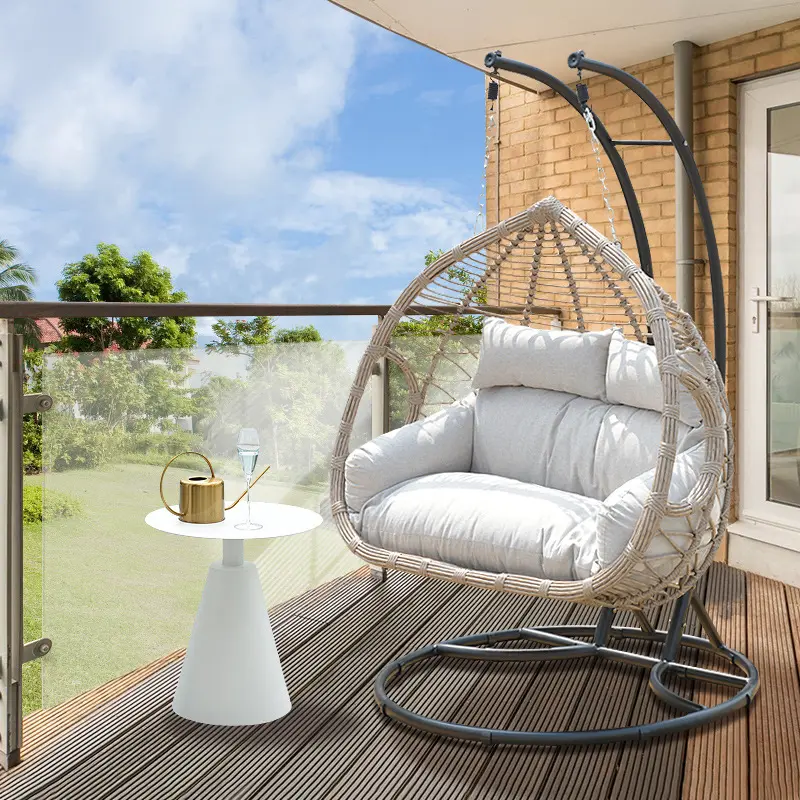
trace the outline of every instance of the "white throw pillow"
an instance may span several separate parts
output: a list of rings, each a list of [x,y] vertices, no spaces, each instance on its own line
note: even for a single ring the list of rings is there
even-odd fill
[[[606,390],[609,403],[618,404],[661,412],[663,408],[663,391],[655,347],[636,341],[626,339],[620,330],[616,329],[612,333],[608,354],[606,377]],[[690,393],[682,386],[680,392],[680,420],[691,427],[698,427],[701,423],[700,413]]]
[[[653,484],[655,468],[631,480],[613,492],[604,502],[597,518],[597,532],[598,562],[600,567],[607,567],[620,556],[628,543],[641,516]],[[683,502],[697,483],[705,458],[705,446],[703,442],[692,444],[701,434],[701,430],[688,434],[684,444],[693,445],[678,455],[675,461],[669,492],[669,501],[676,503]],[[697,525],[699,521],[678,517],[663,517],[661,526],[673,539],[674,543],[684,547],[689,546],[693,534],[692,525]],[[662,536],[658,534],[651,544],[648,553],[661,555],[670,553],[671,544]],[[711,515],[715,523],[720,519],[721,507],[718,501],[712,506]],[[658,568],[661,574],[667,574],[670,563],[666,562]]]
[[[480,389],[499,386],[524,386],[570,393],[591,399],[606,399],[606,370],[612,331],[578,333],[574,331],[544,330],[512,325],[498,319],[485,322],[482,338],[479,365],[473,380],[473,388]]]

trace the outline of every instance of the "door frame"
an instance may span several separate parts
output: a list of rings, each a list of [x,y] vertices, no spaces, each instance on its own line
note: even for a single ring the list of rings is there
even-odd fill
[[[739,519],[730,526],[729,561],[735,563],[740,552],[745,568],[795,583],[800,582],[800,509],[766,500],[767,462],[767,366],[763,359],[766,348],[765,308],[760,308],[760,332],[752,333],[752,318],[757,305],[749,301],[755,287],[760,286],[762,294],[766,292],[767,236],[767,109],[800,103],[800,69],[775,76],[753,80],[740,85],[738,99],[739,132],[738,151],[739,168],[737,229],[738,233],[737,394],[737,507]],[[753,549],[757,542],[768,547],[758,554]],[[751,541],[746,548],[737,536]]]

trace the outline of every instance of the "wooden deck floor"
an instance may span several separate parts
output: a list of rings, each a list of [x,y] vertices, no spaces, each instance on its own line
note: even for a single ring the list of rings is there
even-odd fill
[[[703,732],[640,744],[570,749],[493,747],[442,740],[410,730],[379,715],[371,699],[374,673],[390,658],[422,644],[463,633],[524,624],[592,621],[596,612],[581,607],[476,590],[394,573],[385,584],[375,585],[364,569],[283,605],[272,616],[294,707],[290,715],[272,725],[234,729],[204,727],[175,717],[169,708],[180,665],[179,653],[58,707],[32,715],[26,720],[24,762],[10,774],[0,775],[0,798],[115,799],[166,800],[171,798],[300,800],[314,798],[494,798],[729,800],[797,800],[800,796],[800,590],[715,564],[702,588],[710,612],[730,645],[749,653],[761,670],[762,690],[750,710]],[[396,689],[416,710],[447,715],[449,719],[504,726],[571,727],[635,724],[667,713],[646,687],[646,672],[632,667],[582,660],[544,665],[481,665],[474,662],[441,661],[435,670],[409,670]]]

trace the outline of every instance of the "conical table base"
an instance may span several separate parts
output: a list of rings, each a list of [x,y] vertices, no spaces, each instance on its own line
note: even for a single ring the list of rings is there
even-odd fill
[[[187,650],[173,704],[174,713],[196,722],[218,725],[254,725],[268,722],[284,716],[292,708],[255,565],[249,562],[230,564],[218,561],[211,565]]]

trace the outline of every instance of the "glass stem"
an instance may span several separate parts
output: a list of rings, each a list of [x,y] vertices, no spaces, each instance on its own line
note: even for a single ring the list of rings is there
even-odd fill
[[[246,496],[247,518],[247,527],[249,530],[251,523],[251,501],[250,492],[251,476],[246,476]]]

